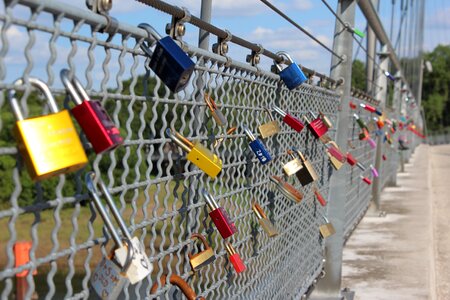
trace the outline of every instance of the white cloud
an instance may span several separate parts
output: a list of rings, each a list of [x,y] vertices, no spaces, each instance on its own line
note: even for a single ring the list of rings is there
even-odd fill
[[[298,10],[308,10],[312,8],[313,6],[312,2],[309,0],[295,0],[291,2],[293,7],[294,8]]]

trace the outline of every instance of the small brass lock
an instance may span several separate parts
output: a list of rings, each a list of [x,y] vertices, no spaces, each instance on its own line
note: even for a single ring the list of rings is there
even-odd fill
[[[303,198],[303,194],[294,187],[288,183],[282,180],[280,177],[276,176],[271,176],[269,179],[274,183],[279,191],[286,197],[298,203],[300,203]]]
[[[298,158],[294,156],[294,152],[290,150],[287,151],[287,152],[293,159],[287,163],[283,166],[283,169],[287,176],[290,176],[296,174],[303,166],[302,161]]]
[[[266,107],[264,108],[267,113],[268,113],[270,120],[270,121],[258,127],[258,129],[261,135],[261,138],[266,138],[276,134],[280,132],[280,127],[277,121],[274,119],[270,109]]]
[[[303,186],[307,185],[317,180],[318,176],[313,166],[310,161],[306,160],[306,159],[301,152],[297,150],[297,154],[299,155],[302,162],[303,167],[296,173],[296,175],[302,185]]]
[[[330,141],[330,142],[326,144],[327,150],[327,154],[329,158],[329,160],[331,164],[335,170],[339,170],[344,164],[345,160],[345,157],[341,152],[338,146],[334,141]]]
[[[192,269],[195,271],[197,271],[201,268],[213,262],[216,258],[213,250],[209,245],[206,240],[206,238],[202,235],[197,233],[193,233],[191,237],[192,240],[199,239],[200,239],[205,249],[202,251],[198,253],[193,255],[190,253],[188,255]]]
[[[324,215],[322,215],[323,219],[325,220],[325,224],[320,225],[319,227],[320,233],[323,238],[326,238],[332,235],[336,232],[334,227]]]
[[[324,112],[319,111],[320,118],[321,118],[323,122],[329,129],[333,128],[333,125],[329,118],[323,113]]]
[[[278,235],[278,231],[270,221],[265,214],[263,210],[260,206],[259,204],[255,203],[251,206],[254,212],[257,217],[260,224],[263,229],[268,235],[270,237],[274,237]]]

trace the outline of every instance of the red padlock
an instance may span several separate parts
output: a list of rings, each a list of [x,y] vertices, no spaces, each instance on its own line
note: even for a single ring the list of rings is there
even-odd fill
[[[318,189],[316,187],[314,190],[314,193],[318,202],[323,206],[326,206],[327,202],[326,201],[320,193]]]
[[[325,145],[329,154],[333,156],[336,159],[341,162],[345,162],[345,157],[343,154],[334,142],[330,142]]]
[[[76,105],[71,111],[73,115],[81,127],[96,153],[99,154],[115,148],[123,143],[123,140],[118,129],[111,120],[107,113],[99,101],[91,100],[82,86],[75,76],[73,78],[71,82],[69,79],[69,70],[63,69],[60,73],[61,79],[65,87],[71,96]]]
[[[282,109],[276,106],[272,106],[272,109],[281,116],[283,117],[283,122],[285,123],[293,129],[298,132],[301,132],[305,125],[299,120],[295,117],[282,110]]]
[[[228,215],[224,209],[218,205],[212,196],[203,188],[203,194],[209,207],[211,210],[209,214],[212,221],[213,221],[222,237],[225,239],[237,232],[237,230],[234,223],[232,223]]]
[[[371,185],[372,181],[368,178],[366,177],[362,177],[364,176],[360,175],[361,178],[366,184]]]
[[[361,103],[360,106],[366,110],[372,113],[375,113],[376,112],[376,108],[372,106],[365,104]]]
[[[240,253],[237,253],[231,244],[232,243],[226,242],[226,249],[229,255],[229,259],[233,266],[235,270],[238,274],[242,272],[246,269],[246,267],[239,254]]]
[[[370,135],[367,129],[365,127],[364,129],[363,127],[362,132],[360,132],[359,137],[360,140],[368,140],[370,137]]]
[[[328,128],[320,117],[316,117],[312,112],[309,112],[309,114],[312,118],[312,121],[309,120],[307,116],[303,116],[303,117],[307,124],[307,126],[309,130],[314,136],[317,139],[321,138],[324,135],[328,132]]]
[[[347,161],[350,166],[354,166],[357,162],[357,161],[354,157],[350,152],[347,152]]]
[[[355,104],[351,101],[349,103],[350,108],[354,110],[357,108],[357,105]]]
[[[384,161],[387,160],[387,156],[384,154],[383,153],[382,158]]]

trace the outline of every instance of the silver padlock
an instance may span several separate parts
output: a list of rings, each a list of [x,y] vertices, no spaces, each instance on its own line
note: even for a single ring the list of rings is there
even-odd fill
[[[125,239],[122,240],[114,227],[112,222],[104,208],[98,194],[97,190],[93,181],[93,173],[87,173],[85,181],[89,192],[93,197],[93,201],[96,208],[109,232],[109,233],[115,244],[115,248],[107,257],[103,257],[101,261],[96,267],[90,279],[92,290],[100,299],[109,300],[114,300],[118,298],[123,289],[125,284],[129,282],[126,271],[131,261],[131,252],[126,251],[129,255],[126,263],[122,264],[118,262],[115,256],[115,250],[123,248],[127,250],[132,248],[126,245],[130,242]]]
[[[128,278],[131,284],[134,284],[140,281],[149,275],[152,270],[152,266],[146,254],[143,246],[137,237],[132,237],[129,232],[127,227],[116,206],[112,197],[103,181],[100,179],[98,181],[107,204],[111,211],[122,232],[124,239],[127,243],[126,247],[118,247],[114,252],[115,258],[122,266],[128,264],[129,256],[131,256],[128,268],[125,271]],[[86,175],[86,181],[89,191],[95,202],[101,204],[100,196],[93,182],[95,175],[92,171]],[[120,236],[118,241],[114,234],[112,236],[117,246],[121,244]],[[113,228],[112,222],[108,227],[109,228]]]

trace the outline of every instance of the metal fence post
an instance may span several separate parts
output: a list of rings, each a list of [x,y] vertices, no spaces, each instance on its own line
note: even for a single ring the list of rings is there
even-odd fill
[[[384,73],[385,70],[388,70],[389,59],[387,47],[384,45],[380,54],[380,62],[379,67],[377,71],[377,78],[376,82],[377,86],[377,92],[374,97],[380,101],[380,109],[384,111],[386,106],[387,86],[387,78]],[[373,187],[372,191],[373,195],[371,209],[377,212],[380,210],[380,195],[382,188],[382,177],[375,177],[373,180]],[[382,169],[382,158],[383,138],[382,136],[377,136],[377,144],[375,162],[375,168],[380,172],[378,173],[383,174]]]
[[[397,79],[401,77],[401,72],[397,71],[395,78],[397,78],[394,84],[394,94],[393,98],[394,116],[395,119],[398,119],[400,113],[401,93],[402,84],[401,80]],[[390,186],[396,186],[397,184],[397,174],[399,161],[399,157],[397,154],[397,158],[391,162],[395,166],[391,166],[391,168],[395,170],[391,175],[391,177],[387,184]]]
[[[326,260],[324,266],[326,274],[324,278],[318,282],[317,288],[313,295],[313,299],[340,299],[342,267],[342,259],[344,239],[346,190],[347,174],[344,169],[332,174],[330,181],[330,189],[328,207],[329,218],[336,230],[335,234],[326,240],[325,249],[325,256]],[[343,84],[338,87],[338,91],[341,96],[341,109],[338,116],[336,141],[345,154],[347,150],[349,119],[349,101],[351,89],[351,76],[352,66],[353,40],[352,33],[345,28],[338,20],[336,20],[333,47],[333,51],[342,55],[346,59],[342,61],[336,57],[332,57],[331,74],[332,79],[343,80]],[[352,28],[354,24],[356,2],[352,0],[339,0],[337,8],[337,15]]]

